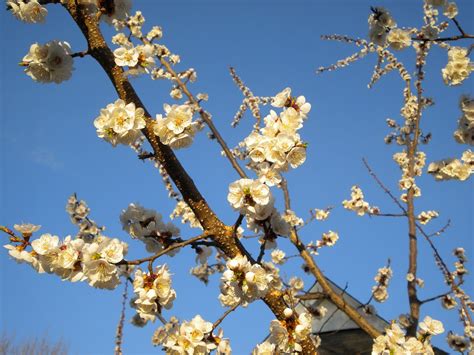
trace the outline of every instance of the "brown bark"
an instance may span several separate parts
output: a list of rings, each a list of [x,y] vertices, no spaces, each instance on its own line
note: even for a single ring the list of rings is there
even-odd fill
[[[88,52],[102,67],[109,77],[120,98],[128,103],[133,102],[136,106],[144,109],[148,126],[142,131],[153,149],[154,156],[162,165],[171,178],[182,195],[184,200],[192,209],[205,231],[211,235],[218,246],[229,258],[246,253],[242,245],[233,235],[233,227],[225,225],[215,214],[199,191],[191,178],[181,164],[170,147],[161,143],[153,132],[153,125],[151,117],[129,81],[123,74],[123,69],[115,64],[113,54],[102,36],[96,16],[88,14],[85,8],[77,4],[75,0],[70,0],[65,6],[68,11],[83,33],[88,43]],[[263,300],[279,320],[285,319],[283,312],[286,306],[280,291],[272,289]],[[313,341],[308,337],[301,345],[305,354],[317,354]]]

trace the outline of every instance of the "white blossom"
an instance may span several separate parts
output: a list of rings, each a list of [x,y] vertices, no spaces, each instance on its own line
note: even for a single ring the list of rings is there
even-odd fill
[[[392,30],[391,30],[387,36],[387,41],[392,48],[396,50],[402,50],[410,46],[411,44],[411,36],[409,31],[407,31],[400,29],[396,28]]]
[[[420,331],[420,332],[431,335],[438,335],[444,332],[444,328],[442,322],[435,320],[428,316],[427,315],[419,325]]]
[[[130,103],[126,104],[124,100],[118,99],[114,103],[110,104],[104,109],[101,110],[100,115],[94,120],[94,126],[96,127],[98,136],[111,143],[114,147],[118,144],[128,145],[133,143],[142,136],[141,131],[145,126],[146,124],[143,108],[136,108],[134,103]]]
[[[260,220],[268,218],[273,210],[273,199],[269,187],[257,180],[247,179],[241,179],[234,182],[229,185],[229,192],[227,198],[232,207],[242,213],[247,214],[251,217]]]
[[[458,12],[458,10],[457,6],[455,2],[450,2],[445,5],[443,13],[445,16],[451,19],[452,19],[457,16]]]
[[[24,223],[22,224],[16,224],[14,225],[14,229],[21,233],[24,236],[31,236],[34,232],[38,231],[41,227],[40,225],[36,225],[29,223]]]
[[[276,264],[283,264],[285,261],[285,254],[282,250],[276,249],[274,250],[273,250],[271,254],[272,262]]]
[[[31,0],[27,1],[19,0],[7,0],[6,4],[14,16],[18,19],[27,23],[41,23],[45,21],[46,16],[48,12],[46,8],[41,5],[37,0]]]
[[[227,269],[222,275],[220,288],[221,292],[219,299],[222,305],[230,307],[240,303],[245,307],[251,302],[257,299],[265,296],[273,280],[273,275],[265,270],[261,265],[257,264],[252,265],[245,256],[237,256],[226,263]]]
[[[175,105],[171,106],[166,104],[164,106],[164,110],[167,116],[165,118],[161,115],[156,115],[156,122],[154,126],[154,132],[160,139],[162,143],[168,145],[173,148],[176,149],[187,147],[192,144],[195,133],[201,128],[198,122],[192,121],[193,111],[189,105]]]
[[[134,291],[138,298],[134,301],[134,305],[140,317],[145,321],[155,321],[158,313],[161,313],[162,308],[170,309],[176,296],[176,292],[171,288],[171,275],[166,265],[161,266],[156,266],[153,273],[145,273],[140,269],[136,270],[133,283]]]
[[[458,47],[451,47],[448,51],[448,62],[445,68],[442,69],[442,74],[445,84],[450,85],[460,85],[470,74],[474,67],[470,60],[469,56],[467,55],[468,51],[466,48]]]
[[[66,42],[54,40],[42,45],[36,43],[31,46],[28,54],[23,59],[21,64],[26,67],[25,71],[33,80],[44,83],[49,83],[53,82],[57,84],[69,79],[71,77],[73,69],[73,60],[71,56],[71,50],[70,45]]]
[[[368,20],[369,26],[369,37],[370,41],[382,46],[385,45],[386,38],[391,29],[397,27],[395,22],[387,10],[381,7],[373,8],[373,13],[369,16]]]

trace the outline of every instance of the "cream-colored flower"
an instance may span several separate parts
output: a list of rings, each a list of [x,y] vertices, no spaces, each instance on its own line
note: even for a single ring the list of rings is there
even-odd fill
[[[443,13],[445,16],[451,19],[452,19],[457,16],[458,12],[458,10],[457,6],[455,2],[450,2],[445,5]]]
[[[134,103],[126,104],[124,100],[118,99],[114,103],[107,105],[108,106],[100,111],[100,116],[95,119],[94,126],[96,127],[98,136],[108,141],[114,146],[118,144],[124,144],[126,145],[134,143],[141,135],[141,130],[145,127],[146,123],[144,115],[144,110],[141,108],[136,108]]]
[[[420,329],[420,332],[430,335],[438,335],[444,332],[444,328],[442,322],[435,320],[428,316],[427,315],[419,325]]]
[[[115,49],[113,53],[115,58],[115,63],[119,66],[124,66],[133,67],[138,64],[139,54],[138,50],[134,47],[129,48],[121,47],[116,49]]]
[[[285,255],[286,255],[283,251],[279,249],[274,249],[271,254],[272,262],[276,264],[283,264],[285,261]]]
[[[71,47],[67,42],[59,41],[51,41],[42,46],[36,43],[31,46],[28,54],[23,58],[22,65],[26,66],[25,73],[36,81],[44,83],[49,83],[53,82],[57,84],[69,79],[71,77],[73,69],[73,60],[71,56]]]
[[[32,247],[35,252],[40,255],[46,255],[52,250],[58,247],[59,245],[59,237],[47,233],[40,236],[40,238],[36,239],[31,242]]]
[[[387,36],[387,41],[392,48],[396,50],[401,50],[406,48],[410,46],[411,44],[411,36],[409,32],[401,29],[396,28],[391,30]]]
[[[41,227],[40,225],[36,225],[29,223],[24,223],[20,225],[16,224],[14,225],[14,229],[21,233],[24,236],[31,236],[34,232],[38,231]]]
[[[45,21],[46,16],[48,12],[46,8],[41,5],[37,0],[31,0],[27,1],[19,0],[7,0],[7,6],[16,18],[27,23],[41,23]]]

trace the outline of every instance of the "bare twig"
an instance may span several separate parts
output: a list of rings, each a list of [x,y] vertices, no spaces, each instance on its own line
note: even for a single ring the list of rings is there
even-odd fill
[[[122,297],[121,311],[118,326],[117,324],[116,334],[115,351],[115,355],[122,355],[122,350],[121,346],[123,341],[123,331],[125,316],[127,298],[128,286],[128,282],[125,282],[124,289]]]
[[[400,214],[390,213],[370,213],[369,211],[368,215],[372,217],[406,217],[408,216],[404,213]]]
[[[308,292],[302,295],[296,295],[295,297],[302,301],[309,300],[317,300],[326,299],[327,297],[327,295],[325,293],[321,292]]]
[[[455,25],[461,34],[461,35],[465,36],[466,34],[464,30],[462,28],[460,24],[456,18],[454,18],[456,17],[452,18],[452,21]]]
[[[203,239],[208,238],[211,236],[208,232],[204,232],[204,233],[200,235],[182,242],[175,243],[166,248],[162,250],[150,257],[144,258],[128,261],[122,261],[117,264],[135,265],[139,265],[146,262],[153,263],[153,261],[161,256],[166,254],[175,249],[184,247],[185,246],[196,242]]]
[[[87,50],[84,51],[78,52],[76,52],[71,54],[72,59],[73,58],[78,57],[82,58],[89,54]]]
[[[440,229],[436,232],[429,234],[428,237],[430,238],[434,236],[438,236],[445,232],[450,226],[452,220],[448,219],[447,223]]]
[[[453,293],[453,291],[451,290],[441,294],[424,300],[420,300],[420,303],[423,304],[442,298],[448,295]]]
[[[212,334],[213,332],[222,322],[229,314],[237,309],[240,305],[240,303],[237,303],[237,304],[228,309],[219,319],[215,321],[210,332]]]

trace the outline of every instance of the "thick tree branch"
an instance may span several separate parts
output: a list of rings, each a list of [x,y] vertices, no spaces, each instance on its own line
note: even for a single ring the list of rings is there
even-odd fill
[[[329,299],[342,311],[350,318],[364,331],[373,338],[377,337],[382,334],[374,327],[354,308],[345,302],[344,298],[333,290],[333,289],[322,272],[317,265],[313,258],[307,250],[305,246],[301,241],[295,228],[293,228],[290,233],[290,240],[299,252],[301,257],[308,267],[310,271],[316,278],[319,284]],[[291,202],[287,182],[286,180],[282,180],[281,187],[285,197],[285,208],[290,211],[291,208]]]
[[[102,67],[109,77],[120,98],[128,103],[132,102],[138,107],[142,107],[145,112],[147,124],[143,131],[143,133],[152,147],[155,159],[160,162],[182,195],[184,200],[191,208],[203,227],[212,237],[220,249],[230,258],[240,255],[245,249],[238,239],[234,237],[234,228],[226,225],[217,217],[197,188],[194,183],[177,158],[171,148],[161,143],[153,131],[153,120],[130,83],[124,75],[123,69],[115,64],[113,54],[101,34],[97,18],[88,14],[86,8],[81,6],[74,0],[70,0],[64,5],[85,36],[88,44],[88,52]],[[279,320],[285,320],[284,312],[286,305],[281,291],[273,289],[269,291],[263,300]],[[305,354],[316,354],[316,349],[312,340],[308,337],[300,343]],[[201,116],[212,130],[213,124],[203,109]]]

